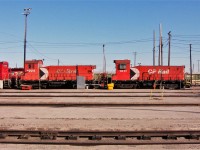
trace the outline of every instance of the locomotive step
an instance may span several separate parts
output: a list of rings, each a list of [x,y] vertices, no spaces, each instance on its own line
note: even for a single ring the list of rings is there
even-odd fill
[[[21,90],[31,90],[32,89],[32,85],[21,85]]]

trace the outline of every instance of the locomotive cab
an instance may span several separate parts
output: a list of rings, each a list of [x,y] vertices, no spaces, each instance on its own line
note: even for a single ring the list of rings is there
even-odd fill
[[[9,75],[8,62],[4,61],[2,62],[0,62],[0,80],[2,81],[3,85],[0,87],[6,88],[10,88],[11,82],[9,79]]]
[[[2,61],[4,62],[0,62],[0,80],[7,80],[8,78],[8,62]]]
[[[23,75],[21,79],[24,80],[39,80],[40,77],[39,72],[40,74],[39,69],[41,66],[42,68],[43,62],[42,60],[41,60],[27,60],[25,63],[24,77]]]
[[[43,61],[41,60],[27,60],[25,63],[24,73],[21,77],[20,83],[18,84],[23,85],[30,85],[34,88],[35,87],[40,87],[40,68],[42,67],[43,63]]]
[[[128,89],[132,88],[136,88],[137,86],[137,82],[131,80],[131,76],[135,76],[132,73],[130,66],[130,60],[126,60],[128,59],[124,60],[114,60],[116,71],[116,72],[112,77],[112,81],[114,84],[114,88]]]
[[[130,80],[130,60],[114,60],[116,71],[115,75],[112,76],[112,80]]]

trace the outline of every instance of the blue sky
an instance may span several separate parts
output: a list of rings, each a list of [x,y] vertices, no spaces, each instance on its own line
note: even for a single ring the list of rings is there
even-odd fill
[[[159,24],[162,23],[163,32],[164,54],[164,65],[167,65],[168,39],[167,34],[170,30],[172,34],[171,57],[171,65],[186,65],[186,71],[189,71],[189,44],[192,44],[192,55],[194,67],[194,71],[197,71],[197,62],[200,58],[200,1],[196,0],[116,0],[51,0],[0,0],[0,61],[8,61],[11,67],[23,66],[23,51],[24,29],[24,17],[22,14],[24,8],[32,8],[31,13],[28,17],[27,42],[27,59],[44,59],[44,65],[57,65],[58,59],[60,60],[60,65],[75,65],[88,64],[97,65],[96,71],[102,71],[103,65],[102,45],[105,44],[105,49],[107,65],[107,71],[115,71],[113,60],[118,59],[129,59],[134,63],[134,57],[133,52],[137,52],[136,62],[145,65],[152,65],[153,33],[154,29],[156,32],[156,55],[158,57]],[[156,56],[156,64],[158,60]]]

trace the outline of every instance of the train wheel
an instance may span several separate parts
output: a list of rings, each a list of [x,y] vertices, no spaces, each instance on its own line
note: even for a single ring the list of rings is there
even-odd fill
[[[41,87],[42,89],[46,89],[47,87],[47,85],[42,85]]]
[[[133,89],[137,89],[137,84],[133,84]]]
[[[179,88],[178,84],[165,84],[164,87],[165,89],[169,89],[174,90]]]
[[[133,84],[121,84],[120,87],[122,89],[132,89],[134,87]]]

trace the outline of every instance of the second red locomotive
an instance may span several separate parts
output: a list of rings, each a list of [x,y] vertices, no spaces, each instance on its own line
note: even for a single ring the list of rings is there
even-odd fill
[[[184,78],[185,67],[183,66],[139,66],[131,67],[130,64],[130,60],[114,60],[114,62],[116,66],[116,74],[112,76],[112,81],[114,84],[116,89],[117,88],[152,88],[156,86],[155,88],[160,88],[161,86],[167,89],[179,89],[184,87],[185,77]]]

